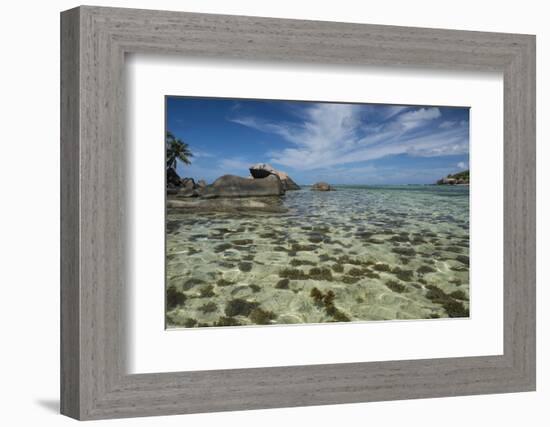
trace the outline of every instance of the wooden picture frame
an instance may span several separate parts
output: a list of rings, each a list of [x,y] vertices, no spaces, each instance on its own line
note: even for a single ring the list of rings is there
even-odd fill
[[[81,6],[61,13],[61,401],[61,413],[81,420],[298,406],[525,391],[535,390],[535,36],[525,35],[384,26]],[[503,355],[416,360],[127,375],[125,368],[125,278],[127,274],[125,227],[124,59],[126,53],[165,53],[196,57],[210,57],[356,65],[410,66],[454,70],[483,70],[503,72],[504,84],[504,260]]]

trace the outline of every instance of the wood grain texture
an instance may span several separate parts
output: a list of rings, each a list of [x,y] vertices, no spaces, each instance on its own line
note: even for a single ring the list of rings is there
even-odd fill
[[[61,119],[61,139],[60,162],[62,166],[61,175],[61,240],[60,244],[61,252],[61,343],[61,375],[60,379],[61,391],[61,412],[73,417],[78,417],[80,413],[80,363],[79,327],[80,323],[79,254],[79,144],[79,103],[80,89],[78,76],[80,67],[79,58],[79,10],[71,10],[64,14],[61,21],[61,78],[62,98],[60,115]]]
[[[126,9],[82,7],[62,13],[62,307],[62,413],[78,419],[94,419],[297,406],[535,390],[535,38],[527,35],[443,30]],[[125,366],[126,348],[125,299],[128,276],[126,206],[124,115],[124,55],[128,53],[174,54],[195,57],[329,64],[351,67],[381,65],[460,70],[502,71],[504,78],[504,160],[505,164],[504,231],[504,355],[497,356],[265,368],[128,375]]]

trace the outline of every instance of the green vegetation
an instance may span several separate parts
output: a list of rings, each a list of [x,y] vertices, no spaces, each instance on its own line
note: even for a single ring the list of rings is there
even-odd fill
[[[317,246],[315,245],[305,245],[297,243],[293,243],[291,247],[292,251],[298,252],[299,251],[313,251],[317,249]]]
[[[313,299],[316,305],[324,307],[326,313],[330,316],[337,322],[349,322],[350,318],[344,313],[339,310],[334,304],[335,296],[334,292],[331,290],[327,291],[324,295],[318,288],[313,288],[310,293],[310,295]]]
[[[290,261],[290,265],[295,266],[302,266],[307,265],[312,266],[316,265],[316,263],[308,260],[302,260],[294,259]]]
[[[176,170],[177,162],[178,160],[187,165],[191,164],[190,158],[194,156],[189,149],[188,144],[179,139],[174,136],[171,132],[167,131],[165,139],[166,151],[166,167],[171,169]]]
[[[409,240],[408,235],[394,235],[388,240],[395,242],[409,242]]]
[[[469,317],[469,311],[461,302],[456,299],[457,296],[462,297],[459,299],[466,299],[464,294],[454,294],[456,293],[447,294],[442,290],[438,287],[434,285],[425,285],[428,290],[426,297],[435,303],[442,305],[449,317]]]
[[[406,288],[404,285],[398,282],[391,280],[389,282],[388,280],[385,284],[388,288],[394,292],[398,293],[402,293],[405,292]]]
[[[426,265],[422,265],[417,269],[417,273],[421,275],[428,273],[431,273],[437,271],[431,267]]]
[[[232,240],[232,243],[239,246],[245,246],[253,244],[253,240],[249,239],[239,239],[235,240]]]
[[[377,273],[373,272],[369,270],[366,270],[365,272],[365,276],[369,278],[374,278],[379,279],[380,277],[381,276]]]
[[[235,283],[222,278],[221,278],[216,282],[217,286],[223,287],[225,286],[229,286],[234,284]]]
[[[289,283],[290,283],[289,279],[286,278],[284,279],[279,280],[275,286],[275,288],[280,289],[289,289]]]
[[[319,268],[318,267],[314,267],[309,270],[308,277],[311,279],[315,280],[319,280],[332,281],[333,279],[332,273],[330,269],[328,268],[323,267]]]
[[[249,316],[251,321],[256,324],[263,325],[270,324],[272,320],[276,318],[275,314],[271,311],[267,311],[260,308],[256,308],[251,311],[250,316]]]
[[[373,269],[380,272],[390,272],[391,269],[389,265],[387,264],[381,263],[379,263],[372,266]]]
[[[243,272],[249,272],[251,271],[253,266],[252,262],[248,262],[240,262],[238,265],[239,270]]]
[[[392,248],[391,251],[399,255],[408,256],[413,256],[417,253],[416,252],[413,248],[405,247],[394,247],[396,248]]]
[[[344,264],[349,264],[359,266],[370,266],[374,264],[374,262],[370,261],[363,261],[358,259],[354,259],[347,255],[343,255],[338,258],[338,262]]]
[[[175,308],[184,304],[186,300],[186,295],[180,292],[175,288],[175,287],[171,286],[166,289],[166,301],[167,309],[171,309]]]
[[[447,177],[441,179],[436,182],[436,184],[441,185],[446,185],[465,184],[469,184],[470,179],[469,174],[469,170],[466,170],[455,174],[451,174],[447,175]]]
[[[186,318],[184,322],[184,327],[189,327],[187,328],[193,327],[197,324],[197,320],[192,318]]]
[[[462,290],[457,290],[452,292],[448,295],[451,297],[458,300],[463,300],[467,301],[468,299],[464,291]]]
[[[353,284],[358,282],[361,278],[356,276],[354,276],[344,275],[343,277],[342,275],[341,281],[346,284]]]
[[[413,280],[413,274],[414,274],[412,270],[408,270],[402,269],[399,267],[394,267],[391,272],[397,276],[400,280],[404,281],[409,282]]]
[[[223,243],[219,245],[218,245],[214,248],[214,252],[216,253],[220,253],[223,252],[232,247],[232,245],[228,243]]]
[[[422,236],[416,235],[415,235],[412,240],[411,242],[415,245],[417,245],[427,243]]]
[[[215,295],[214,290],[214,286],[212,285],[207,285],[199,291],[200,297],[203,298],[212,297]]]
[[[314,267],[309,270],[309,274],[299,269],[287,268],[279,271],[279,276],[282,278],[296,280],[308,280],[306,279],[318,280],[333,281],[334,279],[332,273],[330,269],[325,267]]]
[[[456,257],[456,260],[465,265],[469,266],[469,257],[464,255],[460,255]]]
[[[364,271],[361,269],[353,267],[348,272],[349,275],[352,276],[357,277],[361,277],[364,275]]]
[[[462,249],[460,247],[454,246],[449,246],[443,249],[446,251],[456,253],[462,253]]]
[[[252,302],[242,299],[238,298],[230,301],[226,304],[225,311],[226,316],[231,317],[239,315],[245,316],[249,316],[251,312],[260,305],[256,302]]]
[[[240,326],[241,324],[240,322],[232,317],[220,317],[217,322],[215,322],[213,326]]]
[[[310,295],[317,304],[321,304],[323,301],[324,296],[322,292],[317,288],[316,287],[311,290]]]
[[[457,179],[461,179],[464,180],[469,181],[469,170],[465,170],[465,171],[460,172],[453,175],[449,175],[447,176],[453,178]]]
[[[217,305],[213,302],[208,302],[199,308],[199,310],[206,314],[209,313],[211,313],[217,311]]]
[[[343,273],[344,271],[344,266],[342,264],[338,263],[333,265],[332,266],[332,270],[336,273]]]
[[[279,272],[279,277],[284,278],[296,280],[304,280],[308,279],[308,276],[304,271],[297,269],[286,268],[280,271]]]

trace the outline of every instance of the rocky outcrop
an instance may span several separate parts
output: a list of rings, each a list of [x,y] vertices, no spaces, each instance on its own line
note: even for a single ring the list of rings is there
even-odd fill
[[[283,185],[283,189],[286,191],[299,190],[300,188],[289,176],[287,173],[274,169],[271,165],[264,163],[259,163],[251,166],[249,170],[251,174],[254,179],[263,179],[271,175],[275,175],[279,178]]]
[[[202,195],[205,198],[210,198],[227,197],[231,198],[250,197],[281,196],[284,192],[283,184],[277,175],[270,175],[261,179],[249,179],[233,175],[224,175],[216,180],[214,183],[204,188]]]
[[[185,189],[191,190],[195,188],[196,186],[195,182],[193,178],[187,178],[187,177],[181,179],[181,187]]]
[[[181,180],[181,184],[178,192],[178,196],[185,197],[196,197],[200,194],[196,190],[196,186],[195,181],[191,178],[184,178],[182,179]]]
[[[262,179],[267,177],[272,174],[276,174],[277,171],[269,165],[264,163],[260,163],[250,166],[249,171],[253,178],[258,179]]]
[[[166,188],[167,193],[169,196],[173,196],[181,198],[196,197],[200,196],[203,189],[206,185],[202,186],[196,183],[193,178],[183,177],[185,178],[180,178],[176,171],[172,168],[168,168],[166,174],[167,185]]]
[[[334,187],[325,182],[318,182],[314,184],[313,184],[311,188],[312,191],[334,191],[335,189]]]
[[[181,180],[179,176],[175,170],[171,167],[167,169],[166,174],[167,187],[174,187],[172,188],[179,187],[181,184]]]
[[[251,176],[246,178],[233,175],[223,175],[209,185],[203,180],[196,181],[192,178],[180,178],[173,168],[168,168],[166,177],[167,207],[173,209],[180,209],[192,212],[265,212],[279,213],[287,211],[280,196],[284,195],[286,190],[295,190],[300,188],[286,173],[278,171],[266,164],[258,164],[250,168]]]
[[[174,196],[180,198],[196,197],[200,196],[201,190],[192,178],[181,178],[179,186],[167,185],[167,195]]]

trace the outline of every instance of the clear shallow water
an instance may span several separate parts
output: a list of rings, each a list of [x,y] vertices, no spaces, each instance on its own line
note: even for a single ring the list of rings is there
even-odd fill
[[[282,201],[290,210],[283,214],[252,213],[248,214],[190,213],[175,209],[167,211],[167,306],[166,317],[167,327],[231,326],[265,324],[311,323],[452,317],[467,317],[469,313],[469,188],[465,186],[339,186],[335,192],[315,192],[306,187],[299,191],[287,192]]]

